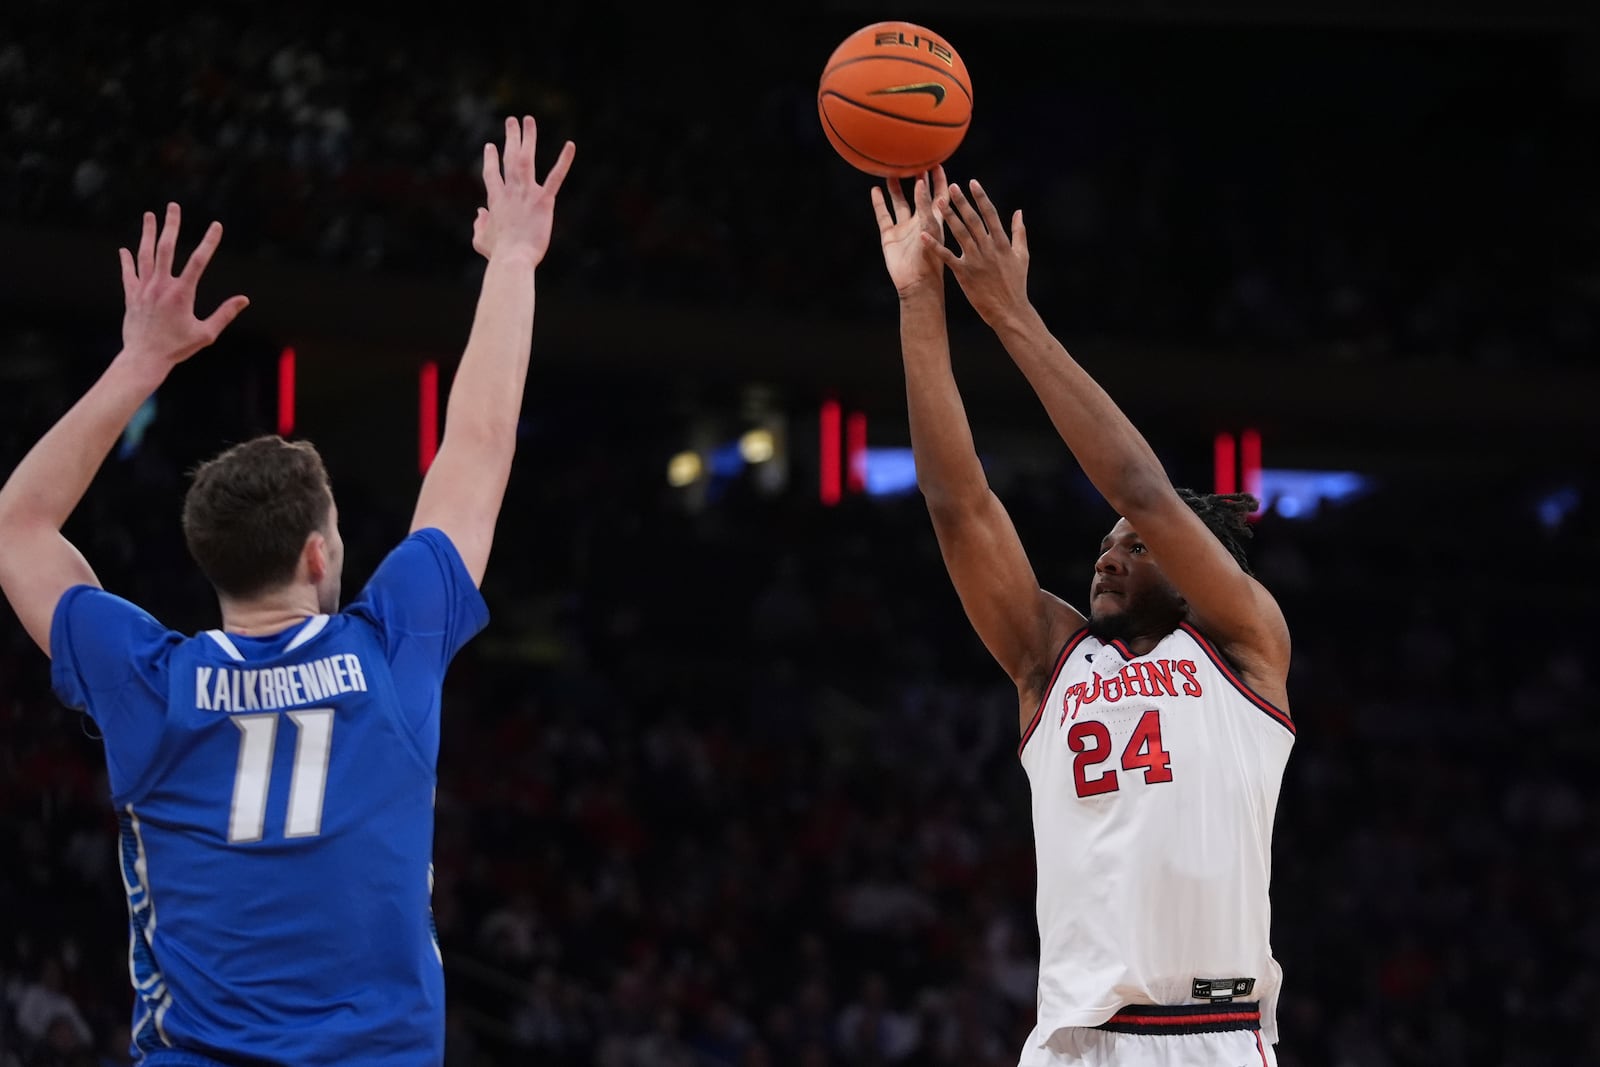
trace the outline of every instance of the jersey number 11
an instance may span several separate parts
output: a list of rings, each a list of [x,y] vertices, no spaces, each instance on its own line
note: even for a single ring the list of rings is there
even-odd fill
[[[238,715],[231,718],[241,733],[228,827],[228,842],[233,845],[262,840],[278,723],[280,713]],[[283,834],[285,838],[312,837],[320,833],[334,713],[332,709],[308,709],[285,713],[297,732],[289,798]]]

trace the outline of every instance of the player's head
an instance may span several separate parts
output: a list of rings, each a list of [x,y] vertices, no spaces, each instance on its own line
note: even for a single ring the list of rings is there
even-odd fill
[[[1103,540],[1090,591],[1088,621],[1092,633],[1106,641],[1170,633],[1184,617],[1187,605],[1128,520],[1122,517]],[[1255,497],[1248,494],[1200,494],[1180,488],[1177,495],[1197,514],[1247,574],[1251,573],[1244,548],[1244,541],[1253,535],[1247,517],[1259,507]]]
[[[310,443],[268,435],[237,444],[201,465],[194,474],[184,502],[182,522],[187,546],[194,560],[222,598],[245,602],[300,584],[313,586],[320,612],[330,613],[338,609],[344,550],[328,476],[320,455]]]

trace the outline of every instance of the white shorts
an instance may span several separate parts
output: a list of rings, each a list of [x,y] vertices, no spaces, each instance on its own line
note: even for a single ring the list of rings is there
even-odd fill
[[[1262,1038],[1260,1029],[1230,1029],[1217,1032],[1119,1032],[1134,1027],[1126,1026],[1114,1030],[1091,1027],[1065,1027],[1056,1030],[1038,1045],[1038,1032],[1019,1060],[1019,1067],[1278,1067],[1273,1047]],[[1132,1009],[1130,1014],[1185,1011],[1194,1012],[1206,1009],[1187,1006],[1183,1009]],[[1120,1012],[1112,1022],[1124,1020],[1125,1014]],[[1225,1006],[1212,1011],[1228,1011]]]
[[[1019,1067],[1278,1067],[1272,1047],[1261,1040],[1259,1031],[1237,1031],[1224,1033],[1169,1036],[1113,1033],[1087,1028],[1073,1028],[1057,1032],[1049,1048],[1029,1050],[1019,1062]]]

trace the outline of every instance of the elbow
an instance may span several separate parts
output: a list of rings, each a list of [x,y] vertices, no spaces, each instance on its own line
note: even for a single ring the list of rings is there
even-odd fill
[[[1111,492],[1106,493],[1108,501],[1119,515],[1126,518],[1137,526],[1139,516],[1148,514],[1163,507],[1176,493],[1170,481],[1159,467],[1150,468],[1144,464],[1126,469]]]
[[[936,521],[943,517],[951,516],[959,510],[953,498],[947,494],[929,489],[919,484],[919,489],[922,495],[927,510]]]
[[[985,506],[991,494],[986,483],[967,484],[956,486],[942,484],[931,485],[919,480],[918,486],[930,515],[937,521],[952,520],[974,513]]]
[[[495,455],[503,452],[509,454],[515,450],[519,419],[515,415],[505,416],[501,415],[466,419],[447,420],[441,449],[446,442],[461,449],[484,455]]]
[[[917,473],[916,486],[930,512],[938,513],[955,507],[962,494],[958,492],[947,481],[929,476],[919,470]]]
[[[10,485],[0,490],[0,540],[6,540],[5,534],[23,530],[30,526],[43,524],[45,520],[40,515],[37,508],[31,507],[24,494],[18,492]]]

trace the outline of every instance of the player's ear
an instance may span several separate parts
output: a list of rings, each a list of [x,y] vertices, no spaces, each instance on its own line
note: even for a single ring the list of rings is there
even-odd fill
[[[312,531],[308,536],[302,554],[302,561],[305,566],[308,581],[313,584],[320,584],[331,570],[331,556],[330,547],[324,534],[320,531]]]

